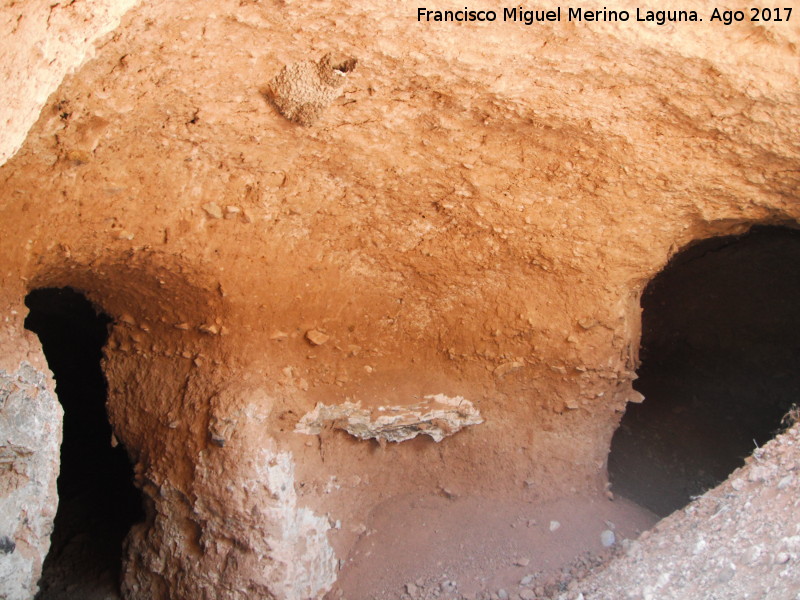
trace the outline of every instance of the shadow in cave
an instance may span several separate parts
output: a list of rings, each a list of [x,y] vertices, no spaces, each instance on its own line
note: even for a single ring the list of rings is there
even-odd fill
[[[143,519],[140,494],[133,485],[133,472],[123,446],[111,447],[112,434],[105,407],[107,392],[105,379],[100,362],[108,334],[109,316],[97,313],[85,296],[69,288],[45,288],[32,291],[25,299],[30,311],[24,326],[38,335],[46,358],[56,380],[56,392],[64,410],[60,471],[57,483],[59,503],[51,539],[51,548],[45,560],[37,600],[116,598],[118,593],[123,539],[134,523]]]
[[[776,227],[758,227],[743,235],[707,239],[679,253],[648,285],[642,298],[641,366],[634,387],[646,397],[644,403],[629,405],[613,438],[608,464],[612,490],[664,517],[727,478],[757,446],[769,441],[780,429],[783,416],[800,398],[800,231]]]

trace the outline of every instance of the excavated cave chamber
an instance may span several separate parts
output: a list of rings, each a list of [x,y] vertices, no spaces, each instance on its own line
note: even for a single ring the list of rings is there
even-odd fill
[[[118,595],[122,542],[131,525],[143,518],[140,495],[133,485],[131,466],[123,446],[112,447],[112,431],[106,415],[106,382],[101,366],[102,349],[107,339],[110,317],[98,312],[83,295],[69,288],[45,288],[32,291],[25,300],[30,311],[24,325],[39,336],[45,356],[56,380],[56,392],[64,410],[60,471],[57,485],[59,501],[49,552],[44,563],[38,599],[47,600],[74,598],[114,598]]]
[[[743,235],[713,238],[697,243],[680,252],[648,285],[642,297],[643,320],[639,377],[633,386],[646,397],[643,403],[629,406],[613,438],[609,460],[609,474],[614,492],[633,500],[664,517],[728,477],[756,447],[771,439],[781,428],[783,418],[800,397],[800,231],[777,227],[758,227]]]

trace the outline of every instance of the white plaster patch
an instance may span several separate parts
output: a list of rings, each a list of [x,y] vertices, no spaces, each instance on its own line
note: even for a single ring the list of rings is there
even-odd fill
[[[269,540],[271,548],[270,559],[282,564],[282,576],[276,584],[277,596],[289,600],[302,600],[321,597],[332,585],[336,578],[337,561],[326,534],[330,528],[329,520],[304,507],[298,508],[294,482],[294,464],[290,452],[273,454],[265,449],[264,453],[266,484],[276,501],[267,510],[269,519],[276,524],[280,533],[277,539]]]

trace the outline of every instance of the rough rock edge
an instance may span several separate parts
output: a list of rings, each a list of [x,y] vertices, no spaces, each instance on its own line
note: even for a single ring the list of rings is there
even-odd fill
[[[425,396],[424,401],[409,406],[387,406],[374,409],[362,409],[360,403],[346,402],[339,405],[328,406],[319,402],[314,410],[302,417],[296,427],[295,432],[317,436],[328,423],[335,429],[340,429],[362,440],[373,439],[384,442],[400,442],[412,439],[421,434],[429,435],[436,443],[468,426],[480,424],[484,421],[479,412],[471,402],[460,396],[450,397],[443,394]]]
[[[188,497],[183,491],[168,484],[161,487],[155,498],[155,518],[151,524],[143,523],[134,527],[126,540],[122,587],[123,597],[133,600],[175,598],[206,598],[210,600],[247,600],[254,598],[289,600],[320,600],[336,580],[338,561],[327,536],[333,525],[328,518],[300,505],[295,486],[295,464],[291,453],[279,451],[271,441],[262,447],[243,449],[237,458],[243,469],[234,493],[229,488],[214,499],[208,494],[198,494],[187,514],[180,511],[181,500]],[[195,483],[205,488],[217,485],[219,467],[202,452],[195,470]],[[198,533],[198,546],[187,548],[183,542],[187,520],[191,520]]]
[[[331,54],[327,54],[318,61],[305,60],[285,66],[272,80],[266,94],[278,111],[289,120],[305,126],[311,126],[329,105],[333,103],[340,94],[347,73],[355,69],[356,59],[352,58],[336,61]]]
[[[638,540],[624,543],[625,553],[601,570],[570,584],[567,593],[557,596],[557,600],[609,600],[623,598],[642,600],[655,599],[714,598],[721,600],[745,598],[795,599],[800,587],[800,425],[796,424],[788,430],[754,452],[744,466],[734,471],[728,479],[687,506],[662,520],[655,528],[643,534]],[[773,517],[779,510],[781,518]]]
[[[0,536],[4,549],[0,553],[0,598],[7,600],[26,600],[35,596],[43,559],[49,550],[52,525],[57,505],[56,482],[59,470],[59,455],[62,436],[62,409],[53,391],[53,385],[48,376],[26,362],[22,362],[17,371],[9,373],[0,369]]]
[[[30,128],[34,124],[51,93],[57,88],[68,73],[73,72],[94,55],[94,44],[102,36],[117,28],[123,15],[141,0],[91,0],[79,3],[38,2],[19,3],[20,8],[14,8],[14,3],[2,9],[0,19],[6,26],[1,32],[5,41],[0,46],[0,75],[4,83],[0,101],[0,122],[3,126],[0,142],[0,166],[19,150]],[[17,12],[25,17],[18,19]]]

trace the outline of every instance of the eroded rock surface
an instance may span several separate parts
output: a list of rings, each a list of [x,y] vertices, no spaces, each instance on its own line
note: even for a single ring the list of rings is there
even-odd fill
[[[62,411],[48,377],[28,363],[22,363],[17,371],[10,373],[0,369],[0,597],[9,600],[28,600],[35,594],[43,560],[50,546],[50,535],[57,505],[56,484],[62,428],[61,419]]]
[[[686,507],[663,520],[638,540],[626,542],[624,554],[607,567],[581,581],[572,582],[569,592],[558,596],[558,600],[615,600],[619,598],[656,599],[716,598],[720,600],[737,600],[743,598],[766,598],[778,600],[794,600],[800,588],[800,492],[800,426],[796,425],[788,431],[754,452],[747,465],[735,471],[728,480]]]
[[[126,543],[122,591],[125,598],[175,598],[204,597],[222,600],[248,600],[254,597],[293,600],[320,598],[335,581],[338,563],[327,537],[332,525],[327,518],[299,505],[296,490],[295,469],[291,454],[278,452],[269,444],[264,448],[238,449],[236,459],[225,459],[213,448],[199,456],[194,475],[193,502],[179,487],[163,484],[153,498],[153,517],[151,522],[134,527]],[[226,467],[231,469],[234,460],[238,474],[234,488],[218,489],[219,478]],[[163,581],[175,582],[166,588]]]
[[[280,113],[290,120],[302,125],[312,125],[329,105],[341,94],[347,73],[354,69],[357,61],[352,58],[337,61],[329,54],[316,61],[305,60],[285,66],[271,81],[268,92],[268,96]]]
[[[415,438],[421,434],[428,435],[436,442],[441,442],[444,438],[456,433],[465,427],[483,423],[483,419],[472,403],[462,397],[448,397],[444,394],[428,395],[422,402],[404,406],[385,406],[369,409],[352,402],[329,406],[319,403],[313,411],[302,417],[296,428],[297,432],[312,435],[318,435],[326,425],[342,430],[362,440],[373,439],[383,442],[400,442]]]
[[[743,232],[755,224],[798,225],[799,21],[763,23],[624,24],[419,23],[408,5],[388,0],[297,2],[153,0],[130,10],[121,29],[38,110],[53,85],[47,65],[62,54],[56,29],[22,73],[8,72],[10,106],[18,98],[25,106],[5,117],[18,139],[28,128],[22,115],[41,115],[19,151],[0,168],[0,257],[0,348],[9,374],[24,357],[22,297],[36,287],[73,285],[116,320],[103,363],[109,386],[108,414],[116,436],[131,453],[150,519],[129,537],[124,592],[132,599],[320,596],[360,537],[362,517],[398,495],[484,494],[553,502],[569,491],[604,499],[608,445],[637,375],[641,290],[678,249],[699,239]],[[486,423],[440,443],[391,444],[381,451],[344,435],[296,436],[296,422],[317,407],[384,399],[392,407],[432,389],[473,400]],[[445,428],[421,420],[427,408],[404,424],[400,413],[359,415],[355,409],[341,424],[371,436],[443,434]],[[99,2],[7,2],[5,15],[30,10],[33,24],[104,5]],[[0,487],[8,523],[23,523],[28,513],[17,500],[15,471],[3,471]],[[40,556],[40,521],[30,536],[31,555],[17,542],[6,556],[25,556],[20,589],[29,584]],[[348,76],[320,72],[318,58],[333,50],[360,59]],[[287,94],[286,117],[314,125],[296,128],[263,97],[270,80]],[[221,387],[257,376],[259,396],[220,393]],[[89,40],[94,20],[71,20],[66,39]],[[35,452],[45,466],[54,460],[57,434]],[[7,20],[9,49],[21,35],[27,20]],[[32,417],[56,428],[48,400]],[[26,90],[44,72],[47,92]],[[286,65],[305,63],[303,78],[290,69],[273,81]],[[712,1],[695,0],[694,8],[710,15]],[[9,404],[1,412],[15,428],[16,413]],[[257,418],[244,408],[250,400],[261,402]],[[636,9],[633,0],[620,0],[618,8]],[[380,417],[399,420],[376,430]]]
[[[65,76],[94,54],[94,42],[118,26],[121,17],[140,0],[85,0],[81,2],[69,1],[27,0],[23,2],[5,2],[0,9],[0,30],[2,37],[0,44],[0,79],[3,83],[0,93],[0,165],[17,151],[29,129],[38,117],[48,97],[56,88]],[[63,109],[68,113],[69,107],[64,105]]]

